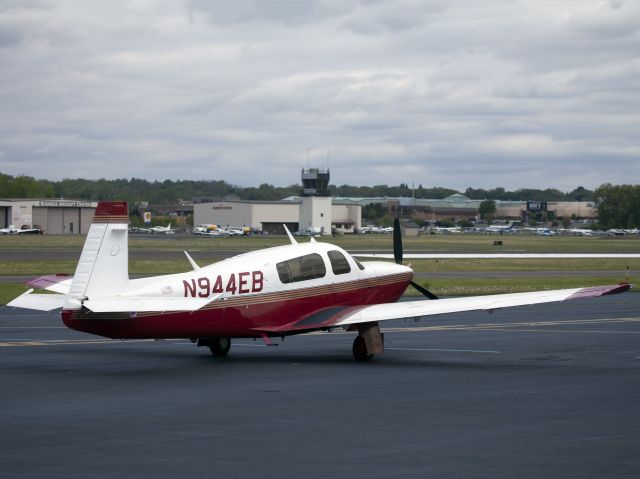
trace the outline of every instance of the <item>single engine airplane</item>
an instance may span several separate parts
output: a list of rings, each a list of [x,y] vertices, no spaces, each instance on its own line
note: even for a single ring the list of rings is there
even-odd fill
[[[514,221],[510,221],[507,225],[500,225],[496,224],[488,226],[485,231],[492,233],[494,232],[498,233],[502,233],[512,231],[514,227],[515,223]]]
[[[7,234],[43,234],[42,230],[38,228],[32,228],[28,225],[24,225],[19,229],[16,228],[15,225],[10,225],[6,228],[0,229],[0,234],[4,235]]]
[[[170,234],[175,234],[175,230],[171,230],[171,223],[169,223],[167,227],[161,226],[155,226],[150,228],[149,230],[151,233]]]
[[[343,327],[357,333],[352,348],[355,360],[364,361],[384,351],[384,338],[379,326],[381,321],[475,310],[491,310],[507,307],[594,297],[627,291],[630,284],[460,298],[437,299],[430,291],[413,282],[413,269],[402,264],[403,256],[399,224],[396,219],[393,235],[395,263],[374,261],[361,263],[340,247],[313,240],[299,244],[287,229],[291,244],[245,253],[202,268],[185,252],[193,270],[183,273],[130,280],[128,273],[128,210],[126,202],[104,202],[99,203],[75,272],[74,276],[44,276],[28,282],[32,287],[48,290],[57,294],[34,294],[32,288],[11,302],[7,306],[45,310],[61,309],[62,322],[73,329],[110,338],[127,339],[190,338],[196,345],[209,347],[214,356],[225,356],[229,351],[232,338],[261,338],[269,345],[272,338]],[[397,303],[408,285],[412,285],[430,299]]]

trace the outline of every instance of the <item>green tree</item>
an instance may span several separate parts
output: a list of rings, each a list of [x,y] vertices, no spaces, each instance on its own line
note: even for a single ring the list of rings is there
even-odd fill
[[[489,221],[495,216],[496,210],[496,202],[492,199],[486,199],[480,203],[479,208],[479,213],[482,219]]]
[[[598,208],[598,220],[600,225],[605,229],[614,228],[634,228],[640,225],[640,185],[619,185],[603,184],[595,190],[594,195]]]

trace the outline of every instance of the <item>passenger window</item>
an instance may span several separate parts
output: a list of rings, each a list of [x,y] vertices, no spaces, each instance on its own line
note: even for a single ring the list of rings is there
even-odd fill
[[[281,262],[276,264],[278,275],[281,282],[286,284],[296,282],[309,280],[324,277],[326,273],[325,263],[320,255],[315,253]]]
[[[328,256],[331,264],[332,270],[335,275],[345,274],[350,272],[351,268],[345,256],[341,252],[334,250],[330,250],[332,251],[328,251]]]

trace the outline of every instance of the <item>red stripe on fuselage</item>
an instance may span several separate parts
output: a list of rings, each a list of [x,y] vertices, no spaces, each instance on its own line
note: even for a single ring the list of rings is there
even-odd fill
[[[62,317],[64,324],[72,329],[116,339],[171,338],[224,337],[259,337],[259,328],[272,328],[286,325],[326,308],[338,306],[356,306],[394,302],[400,298],[413,276],[409,273],[336,284],[271,293],[247,295],[214,302],[205,309],[192,312],[154,313],[139,313],[135,316],[124,313],[93,313],[87,310],[63,310]]]

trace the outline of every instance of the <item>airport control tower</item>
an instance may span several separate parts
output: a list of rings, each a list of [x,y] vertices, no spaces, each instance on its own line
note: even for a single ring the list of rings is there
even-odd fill
[[[306,230],[324,234],[330,234],[332,221],[331,214],[332,204],[328,187],[330,178],[330,174],[329,170],[321,170],[316,168],[302,169],[301,180],[302,178],[303,189],[301,197],[299,230],[303,231]]]

